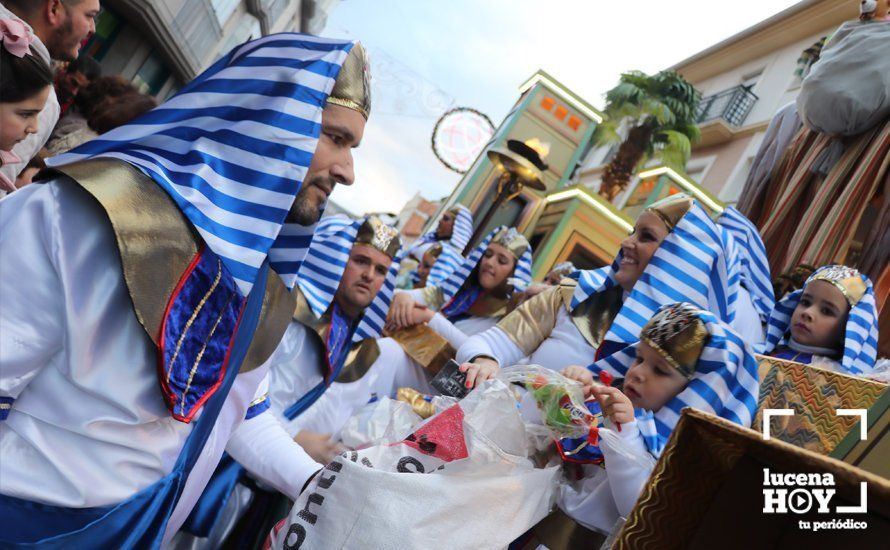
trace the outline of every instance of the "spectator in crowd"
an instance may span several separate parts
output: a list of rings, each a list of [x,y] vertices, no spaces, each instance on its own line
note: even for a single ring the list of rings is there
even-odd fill
[[[13,150],[17,144],[39,131],[40,122],[38,115],[44,107],[52,88],[52,73],[48,64],[37,52],[33,44],[37,41],[29,29],[20,21],[10,18],[0,18],[0,168],[4,168],[0,173],[0,188],[5,194],[15,190],[14,177],[8,177],[8,173],[17,174],[22,165],[23,159],[26,163],[31,158],[21,159]]]
[[[0,18],[20,20],[36,38],[30,45],[47,66],[51,66],[51,60],[66,61],[75,61],[81,43],[95,31],[94,20],[100,10],[100,0],[4,0],[0,7]],[[29,161],[44,146],[59,118],[60,108],[55,92],[51,88],[47,101],[37,117],[37,132],[31,134],[24,140],[16,144],[12,152],[24,162]],[[6,163],[0,168],[0,172],[9,181],[14,181],[25,164]]]
[[[64,70],[57,73],[54,85],[57,97],[60,104],[60,117],[64,118],[69,109],[73,106],[75,98],[79,91],[93,81],[101,76],[101,68],[97,61],[88,55],[82,55],[75,60],[67,64]]]
[[[129,81],[119,76],[102,76],[80,90],[75,98],[74,106],[58,124],[46,147],[49,157],[65,152],[95,137],[100,133],[91,128],[89,121],[100,104],[121,96],[128,96],[135,97],[140,95],[137,89]]]

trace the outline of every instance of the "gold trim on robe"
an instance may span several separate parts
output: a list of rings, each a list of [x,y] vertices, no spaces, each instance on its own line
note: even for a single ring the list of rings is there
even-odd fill
[[[202,240],[168,194],[149,177],[127,162],[111,159],[94,159],[63,166],[52,171],[73,179],[98,202],[107,215],[117,242],[124,278],[137,318],[154,344],[158,345],[161,326],[168,302],[180,279],[202,244]],[[270,270],[258,326],[239,372],[247,372],[266,362],[276,348],[287,327],[293,309],[292,300],[279,276]]]
[[[448,361],[456,356],[456,351],[447,340],[424,323],[386,334],[396,341],[410,358],[422,366],[430,376],[435,376]]]
[[[351,344],[342,369],[334,381],[340,383],[350,383],[358,380],[365,375],[379,356],[379,349],[375,339],[369,338],[356,343]],[[318,337],[316,342],[321,352],[326,354],[326,343],[329,330],[331,317],[329,311],[324,313],[320,318],[316,318],[300,288],[295,286],[292,295],[294,299],[293,320],[303,325]],[[323,376],[326,375],[327,363],[317,365]]]

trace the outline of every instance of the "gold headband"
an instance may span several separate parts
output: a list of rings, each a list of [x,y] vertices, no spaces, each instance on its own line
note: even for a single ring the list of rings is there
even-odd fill
[[[695,373],[698,360],[709,336],[706,326],[699,316],[701,310],[687,303],[678,303],[661,310],[646,323],[641,332],[641,340],[654,349],[671,365],[687,378],[691,378]]]
[[[526,238],[514,228],[510,227],[501,230],[492,238],[491,242],[505,247],[512,253],[517,260],[527,251],[530,245]]]
[[[443,248],[442,244],[437,242],[428,248],[423,254],[431,254],[434,258],[438,258],[441,254],[443,252]]]
[[[366,51],[360,43],[356,43],[350,51],[342,65],[337,77],[332,91],[327,100],[330,103],[346,107],[359,112],[367,120],[370,113],[371,105],[370,69]]]
[[[647,207],[645,211],[651,212],[660,218],[666,226],[668,231],[672,231],[682,218],[691,208],[694,200],[689,196],[683,193],[678,193],[656,202]]]
[[[809,281],[821,280],[833,285],[842,293],[851,307],[855,306],[864,295],[867,289],[866,284],[857,270],[843,265],[832,265],[818,271],[810,277]]]
[[[392,227],[385,224],[375,216],[369,216],[359,228],[355,240],[355,244],[361,244],[370,246],[385,254],[391,258],[395,257],[401,245],[398,231]]]

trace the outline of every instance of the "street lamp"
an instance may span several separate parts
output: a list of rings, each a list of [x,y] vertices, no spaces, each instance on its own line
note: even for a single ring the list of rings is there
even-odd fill
[[[490,149],[487,153],[489,159],[495,166],[499,173],[495,198],[482,220],[476,227],[472,236],[463,252],[464,255],[468,254],[471,248],[476,242],[481,232],[485,230],[491,219],[502,204],[518,196],[525,186],[540,191],[546,190],[546,186],[543,181],[543,172],[548,167],[539,151],[544,146],[536,139],[524,143],[518,140],[508,140],[506,148],[498,147]]]

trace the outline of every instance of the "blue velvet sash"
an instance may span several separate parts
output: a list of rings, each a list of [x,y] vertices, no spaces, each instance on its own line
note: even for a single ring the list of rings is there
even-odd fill
[[[813,355],[809,353],[795,351],[787,347],[779,347],[770,354],[771,357],[788,361],[792,361],[805,364],[812,364]]]
[[[0,547],[81,548],[156,548],[160,546],[170,516],[175,508],[190,473],[203,449],[250,345],[260,317],[269,263],[264,263],[234,330],[236,334],[229,355],[229,361],[220,385],[203,405],[203,412],[195,422],[171,473],[123,502],[112,506],[76,509],[45,505],[0,494]]]

